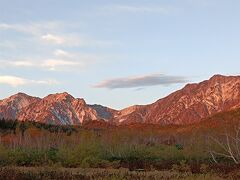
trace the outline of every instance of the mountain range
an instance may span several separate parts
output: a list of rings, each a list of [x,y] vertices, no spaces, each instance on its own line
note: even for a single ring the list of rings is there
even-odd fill
[[[16,119],[20,121],[36,121],[44,123],[67,125],[79,125],[91,121],[103,121],[119,125],[123,124],[140,123],[167,125],[179,125],[192,124],[200,122],[204,119],[220,112],[228,111],[240,108],[240,76],[230,76],[216,75],[208,80],[199,83],[191,84],[187,84],[184,88],[173,93],[164,98],[158,100],[152,104],[144,105],[137,105],[126,108],[122,110],[117,110],[100,105],[90,105],[86,103],[84,99],[79,98],[75,98],[71,95],[65,92],[63,93],[51,94],[43,98],[33,97],[23,93],[19,93],[4,99],[0,101],[0,118],[11,119]]]

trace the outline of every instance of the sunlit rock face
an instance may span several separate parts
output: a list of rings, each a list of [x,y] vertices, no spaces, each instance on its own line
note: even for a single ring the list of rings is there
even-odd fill
[[[128,113],[121,113],[116,119],[121,123],[129,123],[136,122],[160,124],[164,125],[169,124],[188,124],[195,123],[200,121],[204,118],[212,115],[219,112],[226,111],[240,107],[240,76],[227,76],[215,75],[211,79],[202,82],[198,84],[188,84],[182,89],[173,93],[166,97],[152,104],[144,106],[139,106],[133,110],[133,106],[129,109],[125,109],[124,112],[130,112]]]
[[[25,120],[36,121],[45,123],[58,124],[80,124],[85,121],[100,120],[106,120],[104,114],[109,114],[109,120],[112,116],[109,108],[103,108],[100,114],[93,106],[87,105],[84,99],[76,98],[65,92],[64,93],[52,94],[47,96],[42,99],[32,97],[27,95],[17,94],[1,101],[0,104],[0,111],[1,117],[12,119],[17,119],[21,121],[27,121]]]
[[[65,92],[63,93],[51,94],[43,98],[32,97],[22,93],[19,93],[10,97],[0,101],[0,118],[13,119],[17,119],[23,121],[29,120],[32,121],[37,121],[45,123],[78,125],[90,121],[105,121],[111,123],[121,124],[140,123],[147,123],[164,125],[173,124],[187,124],[196,123],[207,117],[222,111],[228,111],[233,109],[240,108],[240,76],[228,76],[216,75],[211,78],[198,84],[188,84],[182,89],[173,93],[166,97],[148,105],[138,105],[129,107],[119,111],[99,105],[89,105],[83,100],[85,99],[76,98]]]
[[[40,100],[40,98],[30,96],[26,94],[22,93],[18,93],[18,94],[11,96],[8,98],[4,99],[0,101],[0,118],[11,119],[16,119],[18,114],[22,108],[29,106],[32,103],[34,103]]]

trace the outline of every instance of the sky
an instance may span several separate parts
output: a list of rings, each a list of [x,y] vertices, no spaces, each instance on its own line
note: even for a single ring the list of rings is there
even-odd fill
[[[232,75],[238,75],[240,71],[240,22],[240,0],[234,0],[106,0],[43,0],[39,1],[29,0],[0,0],[0,100],[18,92],[23,92],[33,96],[43,97],[49,94],[60,92],[67,92],[76,97],[83,98],[90,104],[100,104],[117,109],[121,109],[136,104],[146,104],[151,103],[183,87],[188,83],[193,83],[208,79],[215,74]]]

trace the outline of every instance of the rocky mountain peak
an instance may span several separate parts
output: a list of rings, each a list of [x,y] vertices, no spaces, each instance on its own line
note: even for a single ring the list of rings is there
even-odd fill
[[[23,93],[19,93],[3,100],[4,101],[0,101],[0,118],[17,119],[23,121],[28,120],[35,121],[39,121],[44,123],[59,124],[80,124],[86,121],[98,120],[102,119],[107,120],[112,118],[112,113],[109,108],[104,107],[100,107],[92,106],[87,104],[84,99],[80,98],[75,98],[67,92],[51,94],[42,99],[29,96]]]
[[[73,96],[66,92],[61,93],[51,94],[43,98],[43,100],[48,102],[50,103],[54,102],[69,101],[69,102],[74,100],[75,98]]]
[[[83,98],[75,98],[67,92],[51,94],[42,99],[29,96],[23,93],[19,93],[10,97],[0,101],[0,118],[14,119],[16,118],[23,121],[28,120],[57,124],[80,124],[84,122],[95,120],[103,120],[113,122],[117,124],[142,123],[158,124],[162,125],[171,124],[187,124],[196,123],[207,117],[223,111],[228,111],[240,107],[240,76],[231,76],[215,75],[208,80],[198,83],[188,84],[182,89],[175,92],[164,98],[160,99],[154,103],[147,105],[136,105],[119,111],[99,105],[88,105]]]
[[[128,109],[126,109],[122,112],[127,112],[123,118],[122,116],[116,117],[122,122],[134,122],[134,118],[138,117],[138,121],[147,123],[168,124],[189,124],[201,121],[201,119],[212,115],[219,112],[226,111],[236,108],[240,107],[240,76],[231,76],[215,75],[208,80],[198,83],[191,84],[187,84],[183,89],[177,91],[162,99],[160,99],[154,103],[146,106],[142,106],[135,110],[131,107]]]
[[[28,106],[32,103],[36,102],[37,101],[41,99],[39,98],[30,96],[24,93],[18,93],[14,95],[13,95],[8,98],[6,98],[1,101],[0,102],[0,118],[5,117],[3,118],[10,119],[16,119],[17,117],[17,113],[23,108]]]

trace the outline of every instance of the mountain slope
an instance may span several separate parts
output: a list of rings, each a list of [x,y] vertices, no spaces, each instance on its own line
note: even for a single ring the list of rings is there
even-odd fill
[[[52,94],[47,96],[42,99],[29,96],[25,94],[20,93],[5,99],[0,102],[0,112],[1,118],[3,117],[9,119],[17,119],[21,121],[27,121],[25,120],[34,121],[38,121],[43,123],[60,124],[80,124],[85,121],[98,120],[107,120],[106,113],[110,119],[114,110],[100,106],[99,105],[97,109],[96,106],[87,105],[84,99],[76,98],[65,92],[66,93],[62,93]]]
[[[41,99],[39,98],[30,96],[26,94],[22,93],[18,93],[18,94],[12,96],[8,98],[4,99],[0,101],[0,118],[11,119],[15,119],[17,118],[17,114],[19,113],[21,109],[25,107],[31,105],[29,104],[37,102]]]
[[[175,92],[164,98],[159,100],[152,104],[146,105],[138,105],[129,107],[119,111],[99,105],[87,105],[84,99],[76,98],[67,93],[50,94],[42,99],[40,98],[32,97],[22,93],[19,93],[10,97],[0,101],[0,118],[13,119],[18,119],[22,121],[30,120],[31,121],[39,121],[44,123],[61,124],[81,124],[85,122],[96,120],[103,120],[107,122],[119,124],[144,123],[152,124],[167,125],[172,124],[177,125],[192,124],[197,123],[208,117],[220,112],[228,111],[233,109],[240,108],[240,76],[228,76],[216,75],[211,78],[198,84],[188,84],[182,89]]]
[[[153,123],[165,125],[166,124],[189,124],[198,122],[202,119],[217,113],[220,112],[238,108],[240,107],[240,76],[228,76],[214,75],[210,80],[204,81],[198,84],[188,84],[182,89],[171,94],[165,98],[161,99],[154,103],[146,106],[143,106],[135,111],[125,116],[125,120],[121,117],[117,117],[118,122],[135,122],[137,117],[137,122],[149,123]]]

